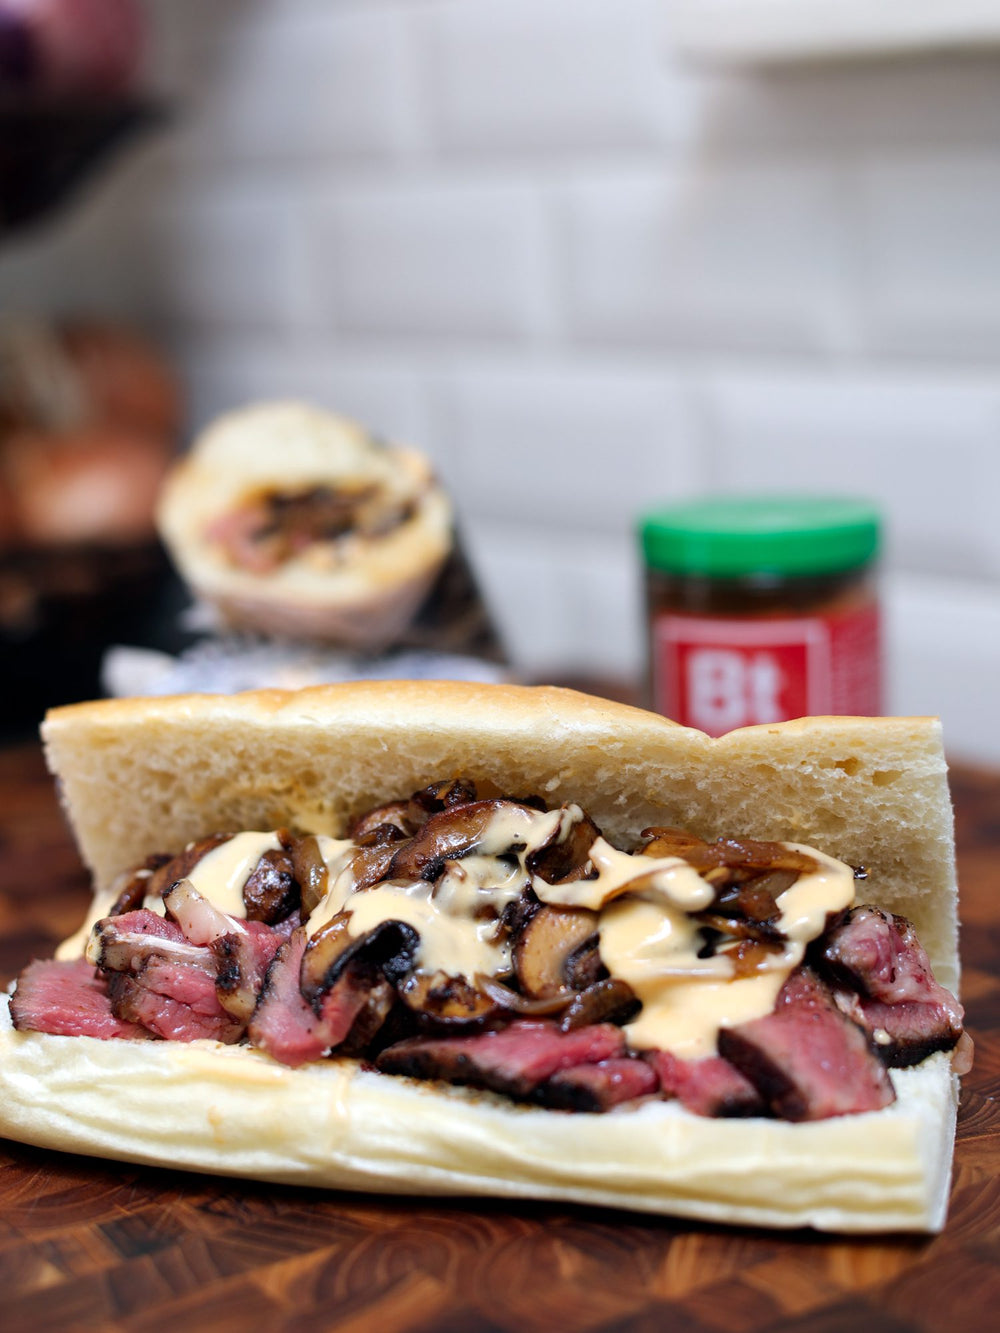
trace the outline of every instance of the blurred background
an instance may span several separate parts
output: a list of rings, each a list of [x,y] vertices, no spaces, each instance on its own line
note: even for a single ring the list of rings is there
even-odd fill
[[[303,395],[426,450],[454,494],[469,555],[520,674],[530,678],[591,676],[638,683],[646,649],[636,517],[653,504],[705,493],[781,490],[854,492],[877,501],[888,527],[882,584],[888,635],[888,711],[942,713],[954,757],[1000,761],[996,695],[1000,655],[1000,44],[933,36],[904,53],[759,63],[732,51],[727,66],[702,64],[674,41],[686,9],[675,0],[148,0],[96,99],[119,111],[88,146],[94,165],[76,181],[63,163],[60,200],[20,218],[6,194],[0,238],[0,316],[37,330],[81,356],[70,319],[144,339],[146,408],[142,449],[119,444],[106,488],[129,467],[128,496],[145,495],[167,456],[218,412],[257,398]],[[22,121],[10,98],[3,117],[4,162],[47,129]],[[123,520],[139,587],[157,558],[140,519]],[[129,593],[121,605],[158,623],[170,626],[158,600]],[[18,79],[17,47],[0,19],[0,50]],[[0,580],[9,620],[25,585]],[[8,638],[7,694],[18,647]],[[25,450],[7,448],[8,474]]]

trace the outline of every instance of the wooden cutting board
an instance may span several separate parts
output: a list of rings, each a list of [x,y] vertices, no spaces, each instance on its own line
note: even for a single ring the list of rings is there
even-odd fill
[[[336,1330],[347,1333],[546,1333],[550,1330],[634,1333],[980,1333],[1000,1326],[1000,774],[960,770],[954,773],[963,915],[964,999],[977,1050],[976,1067],[964,1082],[950,1220],[939,1238],[849,1239],[721,1228],[556,1205],[425,1202],[373,1196],[321,1194],[53,1154],[0,1142],[0,1323],[3,1333],[93,1327],[111,1330]],[[79,923],[89,892],[36,745],[0,751],[0,971],[5,981]]]

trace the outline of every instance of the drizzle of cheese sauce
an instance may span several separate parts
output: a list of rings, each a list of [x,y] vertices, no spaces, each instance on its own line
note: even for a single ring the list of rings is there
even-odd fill
[[[244,918],[246,914],[242,890],[264,852],[280,850],[281,844],[276,832],[241,832],[214,848],[199,860],[187,877],[192,886],[218,910],[232,917]]]
[[[392,881],[358,889],[352,867],[358,847],[352,840],[316,837],[328,874],[328,889],[305,923],[311,937],[338,914],[348,909],[350,935],[360,937],[387,920],[401,920],[420,934],[415,964],[419,970],[474,979],[476,975],[505,976],[511,971],[510,946],[499,918],[529,885],[544,904],[597,911],[600,957],[612,976],[628,983],[643,1006],[625,1030],[633,1048],[662,1048],[687,1059],[714,1054],[719,1027],[735,1025],[769,1013],[787,976],[802,961],[807,943],[822,933],[829,915],[849,907],[855,899],[852,868],[810,847],[784,844],[813,858],[816,865],[776,899],[783,945],[763,953],[751,974],[738,976],[724,940],[711,957],[698,958],[705,937],[691,914],[712,906],[714,887],[681,857],[647,857],[618,850],[599,836],[588,854],[594,877],[553,885],[532,874],[526,862],[535,851],[566,840],[585,817],[579,806],[569,805],[546,813],[511,804],[497,806],[469,854],[447,862],[436,883]],[[281,847],[275,832],[242,832],[206,854],[188,875],[193,886],[219,910],[237,918],[245,916],[242,889],[263,853]],[[163,912],[160,899],[145,905]]]
[[[200,859],[186,877],[189,883],[220,912],[237,919],[245,918],[246,913],[242,890],[264,852],[280,849],[281,843],[276,832],[260,832],[248,831],[239,833],[208,852]],[[165,915],[164,901],[158,896],[146,896],[142,906],[160,916]]]
[[[698,1058],[715,1053],[719,1029],[761,1017],[773,1010],[779,991],[792,970],[802,961],[806,944],[823,932],[828,914],[842,910],[854,902],[854,878],[852,868],[809,847],[785,844],[816,859],[818,869],[804,874],[775,901],[781,912],[778,928],[788,939],[781,949],[764,954],[753,975],[737,977],[723,947],[708,960],[696,957],[702,942],[697,923],[670,902],[647,891],[612,902],[600,915],[600,956],[611,974],[629,984],[644,1007],[625,1029],[632,1047],[666,1049],[684,1058]]]
[[[712,886],[689,864],[680,857],[656,858],[631,854],[616,849],[601,836],[591,846],[589,859],[598,877],[562,885],[550,885],[540,880],[533,885],[538,897],[551,905],[581,907],[597,911],[614,899],[627,892],[645,892],[661,896],[669,903],[685,911],[705,910],[715,898]]]

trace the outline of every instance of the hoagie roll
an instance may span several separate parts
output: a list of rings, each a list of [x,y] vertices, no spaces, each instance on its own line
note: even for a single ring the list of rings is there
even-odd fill
[[[642,711],[555,689],[381,681],[287,693],[104,702],[55,710],[44,725],[47,752],[97,893],[88,928],[60,950],[60,967],[102,1035],[67,1035],[49,971],[23,973],[0,1035],[0,1124],[7,1135],[30,1143],[140,1162],[313,1185],[394,1192],[565,1199],[743,1224],[853,1231],[938,1229],[945,1217],[957,1090],[951,1055],[961,1032],[961,1008],[940,987],[958,984],[952,821],[938,724],[932,719],[819,719],[748,729],[714,740]],[[803,1045],[828,1049],[851,1075],[828,1081],[797,1054]],[[879,950],[907,980],[903,996],[890,992]]]

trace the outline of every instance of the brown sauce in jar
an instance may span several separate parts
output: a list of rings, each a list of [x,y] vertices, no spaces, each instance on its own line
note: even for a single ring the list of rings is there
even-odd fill
[[[874,715],[881,711],[881,667],[879,610],[874,563],[879,541],[879,519],[872,507],[857,501],[782,497],[715,500],[678,505],[649,514],[642,522],[648,626],[648,703],[657,711],[715,736],[739,726],[773,722],[810,714]]]

